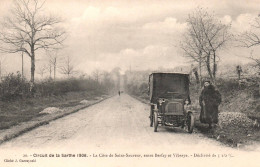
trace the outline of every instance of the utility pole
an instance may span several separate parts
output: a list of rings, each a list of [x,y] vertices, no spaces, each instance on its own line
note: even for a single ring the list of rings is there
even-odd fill
[[[24,64],[23,51],[22,52],[22,81],[24,77]]]
[[[2,71],[1,60],[0,61],[0,80],[2,76]]]
[[[50,76],[49,76],[51,80],[52,76],[52,66],[50,62],[49,65],[49,72]]]
[[[24,53],[23,48],[23,42],[21,45],[21,49],[20,47],[22,53],[21,57],[22,55],[22,81],[24,77],[24,64],[23,51]]]
[[[54,57],[53,64],[54,68],[53,66],[54,70],[54,81],[56,78],[56,67],[57,57]]]

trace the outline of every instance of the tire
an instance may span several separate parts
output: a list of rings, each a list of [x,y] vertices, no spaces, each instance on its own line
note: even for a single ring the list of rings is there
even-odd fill
[[[195,122],[194,117],[194,115],[192,113],[188,113],[187,120],[188,133],[192,133],[193,131],[194,125],[194,120]]]
[[[154,116],[153,112],[154,114],[153,109],[151,109],[150,112],[150,117],[149,115],[150,121],[150,127],[153,127],[153,116],[154,118],[153,114]]]
[[[158,116],[157,112],[154,112],[154,117],[153,115],[154,119],[154,132],[157,132],[158,122]]]

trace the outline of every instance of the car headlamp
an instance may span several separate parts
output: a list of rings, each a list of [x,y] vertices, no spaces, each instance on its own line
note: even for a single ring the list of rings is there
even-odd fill
[[[159,99],[159,105],[163,105],[161,104],[165,102],[165,99]]]

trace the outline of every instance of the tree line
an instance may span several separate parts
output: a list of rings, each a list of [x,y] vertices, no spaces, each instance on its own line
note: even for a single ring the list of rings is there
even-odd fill
[[[193,71],[198,73],[199,77],[197,78],[201,83],[202,77],[202,70],[205,68],[208,74],[207,76],[214,84],[216,78],[218,63],[221,58],[219,55],[220,50],[226,49],[232,45],[236,47],[252,48],[260,45],[260,17],[256,15],[254,22],[251,26],[250,30],[239,34],[235,34],[231,32],[231,23],[227,24],[223,24],[220,19],[215,16],[213,12],[212,13],[203,8],[197,7],[192,13],[188,15],[187,22],[188,27],[186,31],[183,36],[184,37],[179,46],[182,51],[183,55],[188,58],[191,62],[196,64]],[[257,55],[255,56],[251,54],[250,56],[244,56],[244,57],[252,60],[255,62],[254,65],[260,73],[260,57]],[[238,71],[241,68],[237,67]]]
[[[67,33],[62,27],[63,19],[55,16],[46,14],[44,9],[45,1],[37,0],[14,0],[14,3],[9,15],[4,18],[1,23],[0,40],[0,51],[4,53],[18,53],[23,54],[29,57],[31,62],[30,81],[33,86],[35,81],[36,58],[39,54],[39,50],[44,50],[49,58],[47,65],[38,68],[38,73],[42,76],[48,71],[50,76],[52,76],[55,80],[57,73],[57,68],[60,73],[67,75],[69,77],[77,72],[70,56],[63,57],[63,65],[58,67],[59,55],[59,51],[64,48],[64,42],[67,37]],[[233,34],[231,31],[231,24],[223,24],[212,12],[208,12],[206,9],[198,7],[193,12],[189,14],[186,22],[188,26],[179,47],[182,51],[184,55],[194,63],[195,63],[194,70],[198,72],[200,83],[202,79],[202,70],[206,70],[211,81],[215,83],[218,69],[218,63],[221,58],[219,54],[221,50],[226,48],[235,42],[236,47],[253,48],[260,45],[260,17],[257,15],[249,31],[238,34]],[[258,55],[254,55],[252,51],[251,54],[245,57],[254,61],[255,62],[254,66],[260,70],[260,60]],[[98,82],[100,77],[100,72],[97,70],[93,72],[94,79]],[[0,76],[2,72],[2,60],[0,60]]]

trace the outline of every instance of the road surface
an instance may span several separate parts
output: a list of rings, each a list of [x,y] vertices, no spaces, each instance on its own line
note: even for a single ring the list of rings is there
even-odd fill
[[[143,154],[158,154],[158,158],[162,158],[165,163],[169,161],[169,158],[164,158],[164,154],[179,154],[188,155],[191,161],[197,162],[194,154],[198,154],[205,158],[206,154],[216,155],[225,153],[230,158],[221,158],[227,164],[232,163],[231,159],[240,161],[242,157],[250,160],[252,152],[239,151],[225,146],[218,142],[210,139],[198,133],[189,134],[180,128],[169,129],[161,127],[158,128],[158,132],[153,132],[153,128],[149,126],[149,106],[123,93],[121,96],[115,96],[100,103],[87,108],[75,113],[51,122],[47,125],[45,125],[26,133],[12,140],[0,145],[0,150],[10,152],[14,150],[24,152],[25,149],[28,153],[45,153],[47,149],[48,152],[61,153],[85,153],[90,154],[95,153],[100,156],[100,153],[105,155],[112,154],[140,154],[139,160],[122,157],[122,161],[129,165],[129,163],[133,165],[140,160],[146,162]],[[159,162],[154,157],[149,160],[147,165],[152,166]],[[175,163],[181,163],[186,160],[178,157]],[[117,164],[112,157],[107,163],[110,164]],[[208,158],[203,162],[213,163],[212,159]],[[245,165],[244,160],[239,166]],[[91,162],[96,163],[94,157]],[[45,161],[40,162],[44,163]]]

